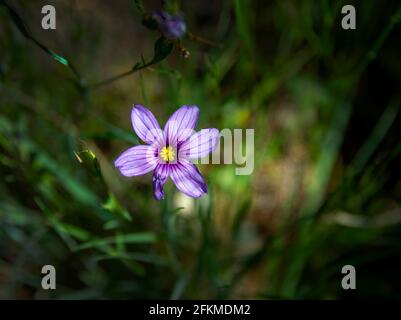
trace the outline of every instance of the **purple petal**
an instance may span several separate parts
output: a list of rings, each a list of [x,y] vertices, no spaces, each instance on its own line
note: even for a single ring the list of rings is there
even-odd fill
[[[200,172],[194,164],[187,162],[182,162],[175,165],[170,165],[170,174],[171,178],[179,190],[188,196],[196,198],[200,197],[207,192],[207,187]]]
[[[131,112],[131,119],[134,130],[140,139],[148,144],[152,144],[157,143],[163,141],[163,133],[156,119],[150,110],[140,105],[135,105]]]
[[[184,20],[181,16],[177,15],[171,15],[166,12],[162,11],[155,11],[152,15],[158,23],[161,30],[166,37],[174,39],[176,38],[180,38],[185,35],[186,29],[186,25]]]
[[[168,120],[164,128],[164,131],[166,139],[166,143],[170,145],[176,146],[180,143],[186,140],[194,133],[194,129],[197,123],[199,111],[198,107],[194,106],[183,106],[174,112]]]
[[[145,174],[151,171],[156,168],[157,162],[156,151],[154,147],[145,145],[138,145],[128,149],[119,156],[114,163],[115,167],[119,169],[121,173],[125,176],[136,176]]]
[[[216,148],[219,141],[220,134],[218,130],[213,128],[208,129],[203,129],[193,135],[186,141],[181,145],[179,153],[181,159],[181,155],[182,156],[192,159],[201,158],[206,156]]]
[[[160,200],[164,198],[164,194],[163,187],[166,182],[169,175],[169,165],[165,164],[158,164],[155,169],[153,177],[153,182],[154,196],[156,200]]]

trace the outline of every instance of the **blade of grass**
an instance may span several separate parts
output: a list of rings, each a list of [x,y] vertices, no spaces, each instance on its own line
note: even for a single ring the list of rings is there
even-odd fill
[[[239,36],[244,44],[246,49],[247,49],[248,53],[252,53],[253,49],[253,42],[252,38],[250,10],[251,10],[250,5],[250,1],[242,0],[234,0],[234,9],[236,20],[236,24]]]
[[[120,235],[106,238],[98,239],[93,240],[79,245],[74,248],[74,251],[78,251],[93,248],[101,247],[113,244],[115,244],[120,241],[127,243],[154,243],[157,239],[155,234],[148,232],[143,232],[139,233],[124,234]]]
[[[400,105],[399,99],[395,100],[392,100],[388,106],[383,113],[376,126],[371,134],[365,142],[355,157],[352,165],[352,169],[353,173],[357,173],[364,167],[380,144],[393,124],[398,113]]]
[[[54,59],[71,70],[75,77],[78,83],[81,88],[83,84],[82,79],[77,70],[68,59],[56,53],[52,50],[36,39],[32,34],[26,25],[23,20],[13,7],[12,7],[3,0],[0,0],[0,5],[2,5],[6,8],[9,15],[14,24],[17,28],[25,37],[31,41]]]

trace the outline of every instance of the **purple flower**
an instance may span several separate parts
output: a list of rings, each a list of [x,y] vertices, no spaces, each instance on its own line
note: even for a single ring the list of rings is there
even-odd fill
[[[207,187],[199,170],[190,160],[206,156],[215,149],[219,140],[219,131],[213,128],[209,129],[203,129],[198,132],[193,131],[198,121],[199,109],[195,106],[183,106],[174,112],[170,117],[162,130],[151,111],[140,105],[135,105],[131,112],[131,119],[134,130],[140,139],[148,145],[140,145],[129,148],[119,156],[115,162],[115,166],[123,175],[128,177],[142,175],[154,170],[153,179],[154,197],[159,200],[164,198],[163,187],[169,176],[180,191],[194,198],[200,197],[207,192]]]
[[[186,25],[183,18],[178,15],[171,15],[163,11],[156,11],[152,15],[159,25],[160,29],[164,35],[164,36],[168,38],[175,39],[181,38],[185,34],[186,30]]]

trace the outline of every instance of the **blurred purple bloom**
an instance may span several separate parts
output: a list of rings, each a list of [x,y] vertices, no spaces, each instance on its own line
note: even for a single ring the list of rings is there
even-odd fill
[[[219,131],[213,128],[209,129],[203,129],[198,132],[193,131],[198,121],[199,109],[195,106],[183,106],[173,113],[162,130],[153,114],[147,109],[140,105],[135,105],[131,113],[132,127],[140,139],[148,145],[140,145],[129,148],[119,156],[115,162],[115,166],[123,175],[128,177],[142,175],[154,170],[153,179],[154,197],[158,200],[164,198],[163,187],[169,176],[180,191],[194,198],[200,197],[207,192],[207,187],[199,170],[190,160],[206,156],[216,148],[219,140]]]
[[[171,15],[168,13],[161,11],[157,11],[153,13],[154,20],[155,19],[159,25],[160,29],[164,35],[164,36],[168,38],[175,39],[181,38],[185,34],[186,30],[186,25],[183,18],[178,15]]]

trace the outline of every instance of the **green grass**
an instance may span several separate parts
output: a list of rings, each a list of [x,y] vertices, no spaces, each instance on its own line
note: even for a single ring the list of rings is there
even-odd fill
[[[30,299],[35,298],[84,299],[143,298],[248,298],[281,299],[399,298],[400,237],[401,207],[399,105],[401,65],[399,59],[400,7],[388,0],[377,8],[365,1],[351,1],[357,8],[357,31],[343,31],[340,26],[342,1],[222,1],[211,4],[192,5],[184,1],[167,1],[165,7],[185,13],[189,36],[179,41],[168,41],[142,24],[142,15],[153,9],[146,1],[123,1],[113,7],[97,0],[85,6],[67,1],[56,2],[59,18],[55,32],[40,29],[40,7],[29,1],[0,1],[0,70],[0,298]],[[255,170],[251,176],[235,176],[235,165],[199,165],[210,190],[206,197],[194,200],[182,198],[171,182],[166,185],[166,199],[160,202],[153,200],[151,176],[122,178],[112,164],[123,150],[140,142],[131,128],[130,111],[134,103],[147,105],[163,125],[174,110],[186,103],[200,106],[199,128],[255,128]],[[41,266],[51,264],[57,268],[57,291],[44,291],[40,288]],[[357,292],[341,290],[341,266],[353,264],[357,271]],[[182,58],[183,47],[191,52],[188,59]]]

